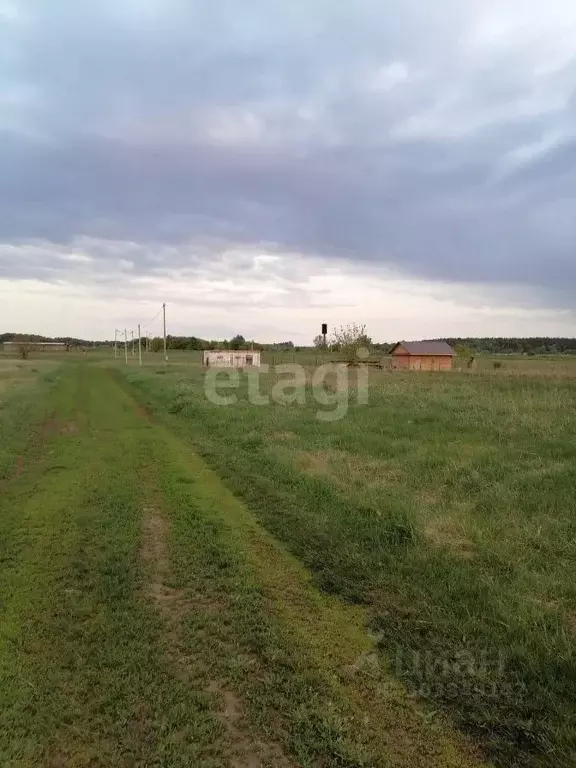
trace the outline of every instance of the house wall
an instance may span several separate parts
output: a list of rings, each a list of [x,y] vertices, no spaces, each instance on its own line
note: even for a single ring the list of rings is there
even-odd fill
[[[451,356],[447,357],[443,357],[439,359],[439,369],[442,370],[451,370],[453,366],[453,358],[454,357]]]
[[[417,369],[420,370],[447,370],[452,368],[452,358],[449,356],[442,356],[423,356],[419,358],[420,363]]]
[[[260,352],[249,350],[205,350],[203,356],[203,365],[210,367],[231,367],[235,368],[256,367],[260,367]]]
[[[413,355],[398,353],[394,353],[392,367],[396,369],[405,370],[422,370],[426,371],[439,370],[448,370],[452,368],[452,360],[451,356],[444,355],[440,356],[426,355]]]
[[[402,369],[406,369],[410,368],[410,356],[407,354],[393,353],[392,368]]]

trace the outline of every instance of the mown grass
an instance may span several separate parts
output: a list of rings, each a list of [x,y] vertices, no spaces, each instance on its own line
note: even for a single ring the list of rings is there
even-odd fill
[[[363,613],[317,593],[305,569],[257,524],[250,512],[221,483],[220,478],[178,440],[166,435],[159,442],[155,474],[157,487],[162,493],[162,512],[171,523],[172,587],[184,592],[188,606],[181,645],[205,685],[211,680],[217,689],[233,690],[243,703],[246,717],[252,728],[253,747],[266,764],[285,765],[281,757],[287,754],[299,767],[355,768],[480,766],[476,754],[440,720],[433,722],[383,670],[376,678],[362,669],[362,659],[374,652],[374,642],[366,632]],[[173,461],[163,467],[162,456],[168,454]]]
[[[4,488],[0,500],[0,749],[2,765],[12,768],[42,766],[205,766],[209,768],[318,768],[472,768],[481,764],[473,750],[441,720],[433,722],[386,673],[373,678],[356,663],[374,650],[374,641],[366,635],[362,612],[319,594],[302,566],[269,535],[188,445],[154,422],[117,384],[108,371],[85,365],[60,367],[37,391],[38,411],[27,411],[19,426],[31,437],[22,453],[21,469]]]
[[[19,456],[33,437],[34,428],[47,419],[46,397],[54,385],[54,372],[58,365],[56,361],[43,361],[39,363],[0,358],[0,487],[17,469]]]
[[[144,575],[139,557],[142,507],[139,479],[150,456],[147,444],[138,438],[145,428],[127,403],[116,395],[101,371],[88,380],[86,371],[65,369],[56,374],[52,390],[42,398],[42,407],[51,414],[47,429],[36,430],[36,443],[24,452],[25,465],[0,496],[0,753],[3,766],[187,766],[194,764],[222,768],[226,763],[221,724],[211,707],[209,694],[190,687],[173,676],[160,639],[161,621],[143,594]],[[19,424],[24,432],[41,426],[31,418]]]
[[[481,743],[488,754],[501,766],[573,766],[576,750],[574,687],[576,683],[576,590],[573,580],[576,550],[576,382],[571,378],[487,375],[381,375],[373,382],[369,407],[352,406],[345,420],[323,424],[315,419],[316,404],[251,406],[244,383],[234,407],[215,407],[204,396],[200,371],[172,368],[162,377],[150,372],[127,371],[128,380],[143,400],[195,446],[260,518],[314,573],[322,588],[368,606],[380,639],[381,661],[434,706],[446,712]]]

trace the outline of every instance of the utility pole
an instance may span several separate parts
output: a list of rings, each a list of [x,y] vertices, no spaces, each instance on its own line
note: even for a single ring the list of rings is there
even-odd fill
[[[166,323],[166,305],[164,302],[163,307],[163,328],[164,350],[164,358],[166,362],[168,361],[167,350],[167,346]]]
[[[135,347],[134,334],[134,330],[131,330],[131,338],[132,352],[132,356],[135,356]]]
[[[118,331],[119,330],[115,329],[114,352],[114,358],[116,359],[118,355],[117,344],[117,337]]]
[[[139,365],[142,366],[142,357],[141,338],[141,331],[140,324],[138,324],[138,347]]]
[[[128,348],[127,331],[128,330],[124,329],[125,350],[125,363],[128,364]]]

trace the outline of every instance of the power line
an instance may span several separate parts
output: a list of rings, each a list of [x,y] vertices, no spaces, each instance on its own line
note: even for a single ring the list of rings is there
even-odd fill
[[[146,326],[151,325],[158,317],[162,312],[164,307],[162,305],[156,314],[152,319],[145,323],[143,324]]]

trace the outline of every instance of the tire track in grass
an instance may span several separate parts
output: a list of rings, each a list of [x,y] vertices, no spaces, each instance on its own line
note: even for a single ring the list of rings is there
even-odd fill
[[[186,590],[170,587],[170,566],[167,548],[167,541],[170,534],[168,522],[157,502],[146,505],[143,511],[141,556],[148,568],[149,578],[146,587],[147,595],[156,605],[162,617],[163,623],[162,638],[166,656],[176,677],[187,684],[202,688],[223,705],[218,716],[227,733],[231,754],[229,760],[230,768],[260,768],[265,765],[273,765],[279,768],[290,768],[295,765],[287,759],[278,744],[265,743],[244,728],[245,714],[245,704],[235,692],[226,686],[223,681],[212,678],[206,683],[206,659],[187,653],[182,634],[182,624],[187,614],[201,611],[216,616],[222,611],[222,606],[207,600],[190,600]]]
[[[45,440],[52,472],[39,473],[33,462],[25,462],[23,474],[0,500],[1,523],[11,535],[6,559],[0,570],[0,753],[2,765],[18,768],[42,766],[90,767],[187,766],[226,767],[221,723],[210,710],[210,697],[175,679],[164,656],[159,620],[142,596],[142,577],[139,553],[141,518],[140,473],[147,460],[143,429],[119,391],[102,372],[93,371],[82,384],[77,369],[69,367],[51,400],[61,424],[70,424],[73,417],[78,428],[52,430]]]
[[[184,638],[183,625],[189,615],[202,615],[218,622],[226,611],[225,599],[184,588],[175,588],[168,545],[171,533],[171,521],[165,510],[166,502],[159,491],[158,466],[170,464],[170,452],[163,454],[162,462],[150,463],[145,472],[140,558],[146,563],[147,577],[144,591],[148,599],[154,602],[162,618],[162,644],[173,674],[182,682],[206,692],[215,704],[218,718],[227,733],[229,768],[298,768],[295,763],[289,760],[278,743],[264,738],[247,727],[246,704],[224,680],[216,676],[217,666],[210,657],[210,649],[207,644],[201,653],[191,653]],[[153,426],[150,412],[131,398],[130,402],[136,416],[148,426]],[[157,451],[161,436],[155,430],[151,434],[151,443]],[[119,388],[122,398],[128,396]],[[230,651],[230,647],[219,650]]]
[[[256,523],[252,515],[186,445],[135,407],[134,401],[104,369],[68,365],[45,403],[59,425],[45,434],[45,466],[33,450],[25,454],[23,473],[0,499],[0,530],[7,532],[8,551],[0,569],[0,757],[6,767],[65,766],[69,768],[185,768],[479,768],[472,751],[443,723],[430,722],[398,686],[384,687],[347,668],[375,645],[366,634],[363,614],[317,592],[304,568]]]
[[[278,744],[302,766],[365,768],[478,768],[484,764],[466,740],[451,730],[448,723],[430,716],[410,699],[402,686],[381,669],[376,680],[363,670],[361,662],[375,650],[375,640],[368,636],[364,612],[318,592],[305,568],[259,525],[247,509],[191,449],[161,425],[154,424],[147,413],[146,418],[153,426],[155,458],[153,473],[155,490],[160,493],[168,525],[149,521],[144,530],[161,531],[165,544],[156,559],[170,561],[169,587],[174,592],[165,593],[166,572],[152,590],[160,595],[161,611],[182,601],[187,607],[179,617],[181,646],[185,655],[205,664],[204,676],[211,690],[228,692],[229,728],[238,719],[252,736]],[[238,713],[237,699],[245,704]]]

